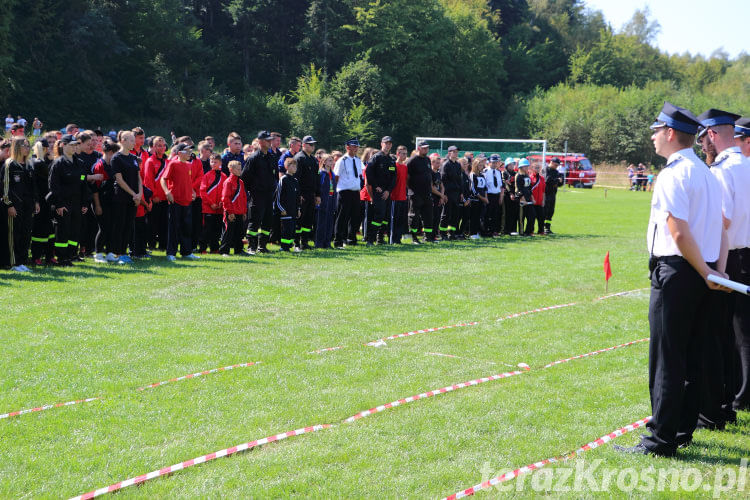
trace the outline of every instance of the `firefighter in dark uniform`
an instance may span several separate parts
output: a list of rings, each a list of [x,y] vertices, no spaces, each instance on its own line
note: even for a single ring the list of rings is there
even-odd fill
[[[647,425],[652,435],[643,436],[639,444],[631,448],[615,447],[620,452],[674,456],[678,447],[689,445],[697,423],[704,337],[711,334],[716,312],[712,306],[712,290],[727,290],[707,280],[708,274],[727,275],[714,269],[726,263],[727,239],[722,224],[722,199],[720,184],[693,151],[695,136],[699,124],[697,118],[689,111],[666,102],[652,127],[655,152],[668,160],[658,179],[653,193],[647,237],[647,248],[650,254],[651,292],[649,311],[650,334],[649,369],[649,386],[653,418]]]
[[[515,177],[516,197],[519,203],[519,218],[518,222],[519,228],[519,234],[523,236],[530,236],[533,232],[534,220],[533,197],[531,187],[531,180],[528,174],[529,161],[523,157],[518,163],[519,170]]]
[[[546,184],[545,188],[544,223],[544,234],[554,234],[551,230],[551,221],[554,214],[557,190],[563,185],[564,179],[561,173],[557,170],[560,164],[560,159],[553,158],[545,170],[545,178]]]
[[[297,180],[301,198],[300,205],[301,215],[297,221],[295,236],[295,247],[305,251],[313,248],[308,244],[313,235],[313,229],[316,207],[320,205],[319,165],[314,153],[316,140],[310,135],[303,137],[301,150],[294,157],[298,168],[294,176]]]
[[[520,234],[522,230],[517,232],[519,215],[519,201],[516,196],[515,175],[513,168],[515,164],[515,159],[508,157],[505,161],[505,169],[502,173],[502,177],[506,195],[503,198],[503,207],[504,217],[503,234],[508,235],[515,233]]]
[[[420,244],[418,233],[421,224],[424,231],[426,241],[435,242],[435,234],[433,230],[433,211],[432,194],[434,189],[433,184],[433,174],[427,154],[429,150],[429,143],[421,141],[418,145],[418,154],[411,157],[407,162],[407,186],[412,192],[409,205],[409,227],[414,244]]]
[[[389,135],[381,138],[381,149],[372,155],[366,166],[366,187],[369,193],[371,201],[368,210],[367,244],[372,245],[376,239],[379,244],[384,244],[384,235],[389,233],[390,205],[390,196],[396,183],[396,167],[394,159],[389,154],[392,147],[392,139]]]
[[[466,239],[467,235],[471,234],[470,230],[471,222],[471,208],[472,182],[469,175],[471,171],[471,165],[466,159],[465,161],[466,166],[462,165],[461,171],[462,183],[462,191],[464,202],[459,208],[459,221],[457,238],[460,240]]]
[[[460,164],[457,160],[458,150],[456,146],[449,146],[447,157],[442,163],[440,170],[441,180],[444,194],[447,199],[443,205],[442,214],[440,218],[439,229],[443,240],[455,240],[457,232],[460,209],[464,202],[463,189],[463,183]]]
[[[55,251],[57,256],[58,264],[62,266],[72,266],[72,261],[78,246],[78,240],[81,229],[81,216],[87,212],[89,203],[90,193],[85,172],[78,162],[74,161],[73,156],[77,149],[78,143],[73,135],[65,134],[61,140],[62,154],[54,160],[49,171],[49,186],[48,201],[54,213],[55,231]]]
[[[43,256],[46,264],[54,264],[54,230],[50,206],[46,199],[49,189],[49,169],[52,162],[50,154],[51,148],[46,138],[41,138],[36,142],[40,143],[34,148],[39,148],[43,153],[31,160],[32,172],[40,206],[39,212],[34,215],[32,226],[32,235],[31,250],[32,262],[36,265],[41,265]]]
[[[241,177],[248,192],[249,208],[249,220],[247,234],[249,243],[248,252],[252,254],[257,253],[267,253],[267,243],[269,239],[273,218],[272,207],[278,179],[278,169],[275,156],[271,154],[269,147],[271,136],[267,131],[261,131],[257,136],[261,148],[250,155],[244,166]]]

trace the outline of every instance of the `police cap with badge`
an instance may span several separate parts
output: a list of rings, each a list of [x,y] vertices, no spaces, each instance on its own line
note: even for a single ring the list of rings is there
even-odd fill
[[[649,127],[654,130],[666,127],[685,133],[692,135],[696,134],[700,125],[700,121],[693,113],[686,109],[676,106],[666,100],[664,105],[655,122]]]
[[[746,117],[742,117],[735,121],[735,138],[739,138],[750,137],[750,118]]]

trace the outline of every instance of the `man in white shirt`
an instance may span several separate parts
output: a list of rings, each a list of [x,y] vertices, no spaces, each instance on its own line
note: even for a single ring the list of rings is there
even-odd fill
[[[500,220],[501,195],[503,187],[503,181],[502,174],[499,170],[501,163],[500,155],[494,154],[489,157],[489,165],[484,169],[483,174],[485,178],[485,184],[487,188],[487,192],[488,202],[486,216],[486,230],[489,236],[500,234],[501,228]]]
[[[750,281],[750,195],[750,161],[735,142],[735,122],[740,119],[739,115],[715,109],[710,109],[698,117],[706,131],[706,135],[718,154],[711,166],[711,172],[719,182],[722,192],[722,211],[724,227],[727,231],[728,242],[727,273],[732,280],[746,283]],[[742,294],[732,294],[724,298],[723,325],[719,325],[717,339],[721,346],[720,356],[711,361],[712,366],[725,368],[715,372],[725,376],[706,390],[720,393],[722,406],[728,421],[736,421],[736,409],[750,409],[750,320],[750,297]]]
[[[338,199],[334,233],[334,248],[343,248],[345,243],[352,246],[357,244],[356,234],[360,223],[360,193],[363,168],[361,161],[356,155],[359,147],[359,141],[355,138],[346,142],[346,154],[339,158],[334,167],[334,172],[337,182],[337,195]]]
[[[711,289],[724,289],[707,280],[708,274],[726,275],[713,269],[723,270],[726,263],[726,233],[722,230],[721,209],[721,192],[718,183],[692,149],[699,124],[697,118],[689,111],[666,102],[652,128],[652,140],[657,154],[667,159],[667,165],[659,176],[653,194],[647,240],[648,248],[651,255],[649,266],[651,270],[649,381],[652,410],[652,418],[648,425],[652,435],[643,437],[639,444],[631,448],[615,447],[617,451],[673,457],[678,447],[690,444],[697,421],[701,376],[701,349],[704,337],[711,331],[709,322],[713,315]]]

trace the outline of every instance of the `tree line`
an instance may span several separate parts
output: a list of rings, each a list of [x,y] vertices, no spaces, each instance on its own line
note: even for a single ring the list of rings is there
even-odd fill
[[[223,136],[232,129],[248,136],[261,128],[278,130],[285,135],[314,135],[322,146],[340,145],[350,135],[370,142],[387,131],[398,142],[410,144],[416,135],[547,138],[556,150],[567,140],[570,149],[587,153],[596,161],[654,161],[646,127],[664,98],[696,110],[721,105],[746,114],[750,59],[744,54],[732,61],[721,51],[709,57],[664,54],[652,45],[660,26],[645,9],[638,11],[620,31],[607,24],[600,11],[588,10],[582,0],[70,0],[5,0],[0,35],[0,112],[39,116],[49,125],[61,126],[72,121],[91,127],[115,128],[140,124],[150,132]]]

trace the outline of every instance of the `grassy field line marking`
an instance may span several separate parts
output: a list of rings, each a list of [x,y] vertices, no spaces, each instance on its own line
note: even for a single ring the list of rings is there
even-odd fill
[[[645,338],[637,340],[615,346],[606,348],[591,352],[560,360],[547,364],[542,368],[547,368],[574,360],[592,356],[602,353],[629,346],[639,343],[644,342],[648,342],[650,338]]]
[[[588,451],[599,447],[623,435],[633,431],[646,425],[652,417],[650,416],[623,427],[601,437],[582,446],[576,450],[567,454],[535,462],[493,478],[444,498],[442,500],[455,500],[473,495],[478,491],[484,490],[503,482],[511,480],[519,476],[541,468],[549,464],[567,460]]]
[[[160,382],[154,383],[144,387],[140,387],[136,390],[141,391],[161,386],[166,384],[183,380],[195,378],[201,376],[218,372],[227,371],[237,368],[254,366],[261,363],[261,361],[256,362],[252,362],[237,364],[229,366],[212,369],[190,374]]]
[[[214,459],[232,455],[239,452],[247,450],[277,441],[330,428],[331,424],[324,424],[299,429],[278,434],[257,440],[248,442],[195,458],[167,467],[155,470],[146,474],[130,478],[126,480],[118,482],[106,487],[97,489],[75,497],[70,500],[81,500],[94,498],[109,493],[117,491],[129,486],[137,484],[203,463]]]
[[[418,400],[424,399],[463,388],[478,385],[487,382],[519,375],[529,371],[527,367],[524,371],[518,371],[508,372],[472,380],[465,382],[444,387],[398,400],[363,411],[345,419],[344,423],[351,423],[371,415],[377,413]]]
[[[4,419],[18,416],[26,414],[38,412],[50,409],[90,402],[100,400],[102,399],[98,397],[94,397],[80,400],[76,400],[62,403],[51,404],[38,407],[11,412],[3,414],[0,414],[0,419]]]
[[[335,347],[325,348],[313,351],[308,352],[307,354],[319,354],[325,352],[337,350],[344,348],[346,346],[337,346]]]

